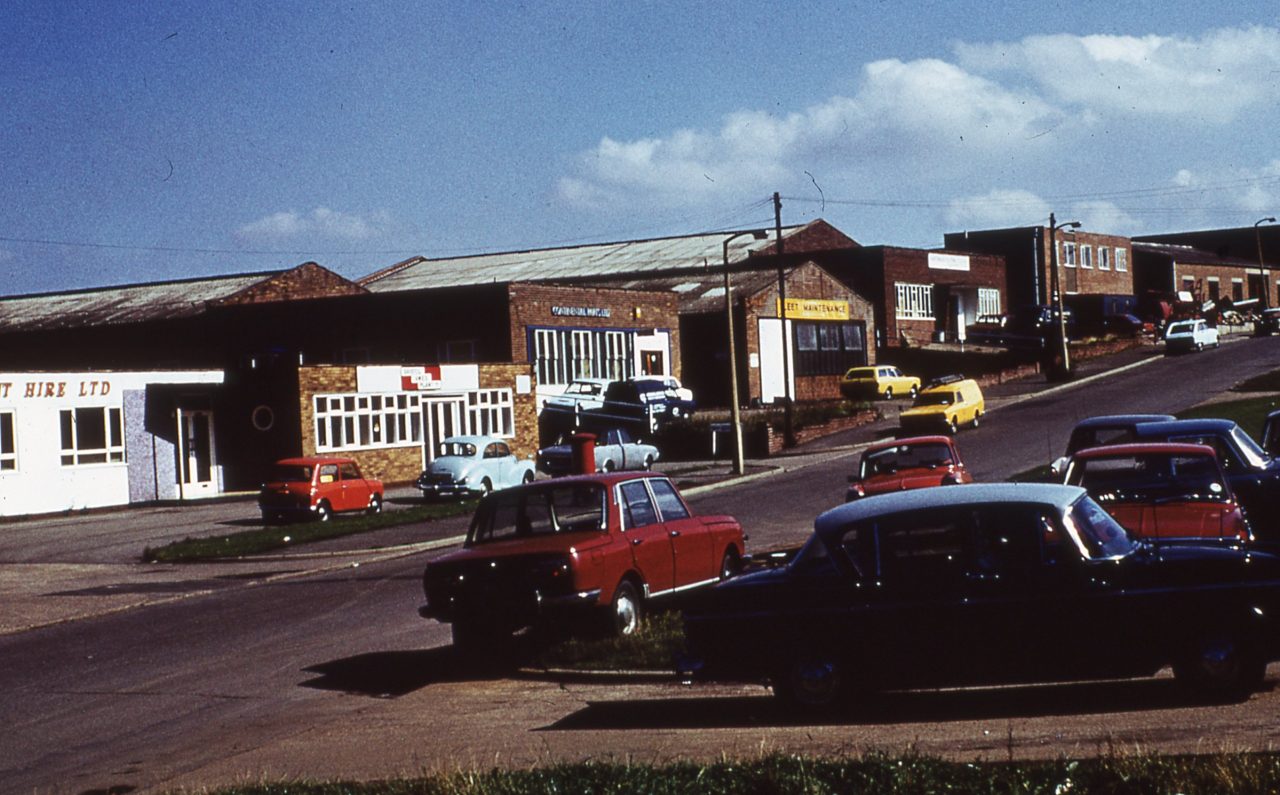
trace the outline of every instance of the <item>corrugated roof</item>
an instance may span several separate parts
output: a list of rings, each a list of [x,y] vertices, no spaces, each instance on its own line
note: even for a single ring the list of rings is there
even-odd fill
[[[596,283],[597,286],[656,292],[670,291],[676,293],[679,303],[678,310],[681,314],[690,313],[724,312],[724,267],[708,266],[704,275],[685,274],[670,276],[641,277],[625,280]],[[777,270],[773,268],[745,270],[733,268],[730,276],[731,290],[735,297],[750,296],[777,283]]]
[[[360,279],[358,283],[377,293],[430,289],[468,284],[576,280],[613,277],[631,274],[660,273],[720,265],[723,261],[723,244],[733,232],[717,232],[675,237],[479,255],[443,259],[413,258]],[[730,261],[743,260],[749,251],[770,248],[776,236],[770,229],[766,240],[756,240],[750,235],[736,236],[729,244]],[[784,240],[807,228],[811,225],[783,227]]]
[[[1131,245],[1137,251],[1161,254],[1181,263],[1190,264],[1219,265],[1233,267],[1258,267],[1258,261],[1238,258],[1221,256],[1215,253],[1192,247],[1187,245],[1140,241],[1134,240]]]
[[[0,332],[36,331],[99,325],[110,325],[187,317],[202,312],[208,302],[224,298],[277,275],[283,271],[101,288],[0,298]]]

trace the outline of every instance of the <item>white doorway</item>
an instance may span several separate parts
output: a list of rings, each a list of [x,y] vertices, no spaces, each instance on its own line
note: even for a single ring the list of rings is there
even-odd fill
[[[178,443],[176,451],[178,462],[178,490],[180,499],[197,499],[217,495],[217,475],[216,456],[213,441],[213,416],[210,410],[177,409]]]
[[[782,320],[775,318],[760,318],[758,322],[760,355],[759,363],[762,403],[770,404],[781,398],[794,397],[794,374],[795,364],[794,357],[791,357],[788,375],[790,375],[789,383],[784,384],[784,344],[790,344],[791,338],[792,324],[788,321],[786,325],[786,342],[784,343],[782,329]]]
[[[424,432],[423,468],[435,458],[438,444],[450,436],[466,434],[470,432],[466,398],[458,396],[424,399],[422,405]]]

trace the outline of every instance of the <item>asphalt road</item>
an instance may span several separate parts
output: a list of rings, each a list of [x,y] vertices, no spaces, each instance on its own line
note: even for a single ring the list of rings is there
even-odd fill
[[[449,650],[447,629],[417,616],[423,562],[435,552],[381,559],[336,557],[318,574],[315,560],[276,560],[249,570],[213,564],[180,573],[157,567],[153,582],[133,564],[120,563],[147,542],[198,531],[201,522],[252,522],[252,504],[127,513],[132,535],[109,516],[18,525],[2,560],[11,571],[59,564],[60,547],[92,559],[64,564],[136,567],[119,581],[135,591],[174,597],[146,606],[0,636],[0,693],[5,704],[5,741],[0,743],[0,779],[6,792],[155,791],[271,778],[382,777],[425,770],[529,764],[569,759],[715,758],[772,751],[840,753],[913,750],[971,760],[1084,755],[1117,750],[1182,752],[1273,748],[1280,742],[1274,719],[1280,698],[1268,690],[1245,703],[1211,708],[1182,703],[1168,680],[895,694],[866,709],[819,725],[782,713],[762,687],[686,687],[656,676],[573,677],[552,672],[491,678],[460,667]],[[1280,367],[1280,343],[1275,338],[1234,340],[1222,349],[1184,357],[1156,359],[1128,371],[994,408],[979,429],[961,432],[961,451],[979,479],[999,479],[1060,455],[1067,433],[1078,417],[1123,411],[1173,411],[1205,400],[1244,378]],[[783,459],[788,468],[771,476],[710,491],[691,498],[696,511],[734,513],[749,530],[749,550],[799,543],[816,514],[841,500],[854,452],[837,447],[823,454]],[[883,432],[889,423],[847,435],[848,445]],[[72,598],[74,589],[49,590],[47,600]]]

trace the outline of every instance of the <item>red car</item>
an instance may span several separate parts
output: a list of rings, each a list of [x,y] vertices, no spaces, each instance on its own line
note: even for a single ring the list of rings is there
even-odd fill
[[[952,439],[948,436],[934,435],[897,439],[876,444],[863,451],[858,473],[850,477],[846,501],[883,493],[936,486],[969,483],[974,482],[961,459]]]
[[[1073,456],[1065,472],[1064,483],[1081,486],[1118,522],[1135,536],[1159,541],[1188,540],[1202,542],[1207,539],[1233,543],[1245,543],[1252,540],[1250,529],[1213,449],[1207,445],[1178,443],[1133,443],[1082,450]]]
[[[277,522],[289,519],[312,518],[327,522],[338,512],[363,511],[373,514],[381,511],[384,493],[382,481],[363,477],[356,462],[348,458],[320,456],[283,459],[277,462],[259,494],[259,506],[265,522]]]
[[[694,516],[669,478],[651,472],[573,476],[531,483],[494,492],[481,500],[462,549],[428,563],[422,579],[426,603],[419,611],[422,616],[452,623],[454,645],[465,650],[499,645],[519,629],[544,622],[559,624],[581,618],[599,618],[617,635],[635,632],[649,603],[671,599],[688,590],[726,579],[738,571],[745,549],[741,526],[732,516]]]

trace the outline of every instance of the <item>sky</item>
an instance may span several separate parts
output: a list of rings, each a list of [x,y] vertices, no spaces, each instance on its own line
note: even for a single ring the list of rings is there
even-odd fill
[[[772,194],[781,194],[784,225],[823,218],[863,244],[939,248],[946,232],[1079,220],[1084,230],[1123,235],[1250,225],[1280,212],[1280,10],[1274,0],[1044,3],[845,0],[774,2],[298,2],[0,0],[0,296],[264,271],[313,261],[353,279],[413,256],[442,257],[773,226]]]

